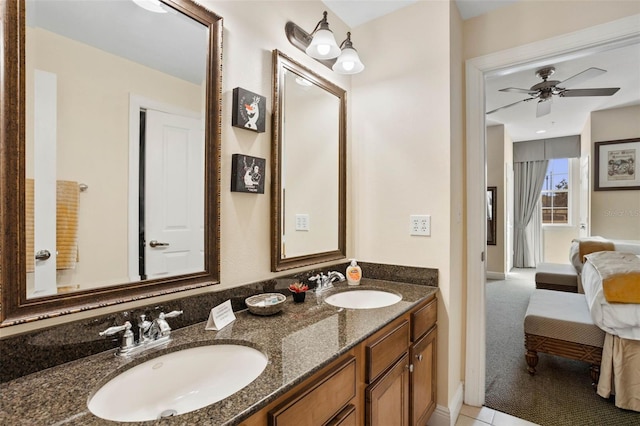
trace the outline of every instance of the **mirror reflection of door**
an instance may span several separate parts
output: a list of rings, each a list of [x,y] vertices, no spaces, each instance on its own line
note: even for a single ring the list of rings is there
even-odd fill
[[[204,270],[204,237],[203,192],[204,136],[200,119],[165,113],[160,111],[146,110],[144,114],[144,133],[141,131],[141,157],[145,161],[140,173],[140,217],[145,219],[140,222],[140,241],[139,246],[144,248],[139,254],[140,279],[151,279],[171,275],[184,274]]]

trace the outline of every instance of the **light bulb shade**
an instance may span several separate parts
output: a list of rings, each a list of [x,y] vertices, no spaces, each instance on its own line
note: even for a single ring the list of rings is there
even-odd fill
[[[140,7],[148,11],[156,13],[167,13],[167,9],[166,11],[159,0],[133,0],[134,3]]]
[[[338,57],[341,51],[335,40],[334,36],[331,30],[323,28],[319,28],[313,35],[312,41],[306,49],[306,53],[310,56],[316,59],[332,59]]]
[[[354,48],[350,47],[346,47],[342,49],[342,52],[335,63],[332,68],[336,73],[343,74],[355,74],[360,72],[364,70],[364,65],[361,61],[357,52]]]

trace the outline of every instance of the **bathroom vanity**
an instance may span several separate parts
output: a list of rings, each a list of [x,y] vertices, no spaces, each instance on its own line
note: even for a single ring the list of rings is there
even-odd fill
[[[437,287],[368,279],[363,279],[361,289],[378,289],[399,294],[403,299],[392,305],[374,309],[348,309],[335,307],[323,301],[328,294],[348,288],[345,282],[319,296],[310,291],[304,303],[294,303],[289,297],[281,313],[271,316],[257,316],[245,311],[236,313],[237,320],[219,331],[206,331],[204,322],[175,330],[168,345],[129,357],[116,357],[113,351],[104,352],[26,376],[3,384],[0,423],[40,425],[71,423],[87,425],[116,424],[93,415],[87,407],[87,402],[97,390],[111,379],[137,365],[165,354],[192,347],[220,344],[246,345],[267,355],[268,364],[260,376],[247,386],[227,398],[197,410],[162,420],[162,424],[241,425],[327,425],[389,424],[389,418],[402,419],[402,425],[424,425],[435,409],[436,387]]]

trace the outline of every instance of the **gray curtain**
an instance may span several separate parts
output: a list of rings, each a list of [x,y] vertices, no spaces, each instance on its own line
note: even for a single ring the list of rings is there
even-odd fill
[[[540,194],[548,165],[548,160],[532,161],[514,163],[514,226],[515,230],[514,237],[514,267],[535,267],[530,260],[531,256],[527,242],[526,228],[530,221],[534,213]]]

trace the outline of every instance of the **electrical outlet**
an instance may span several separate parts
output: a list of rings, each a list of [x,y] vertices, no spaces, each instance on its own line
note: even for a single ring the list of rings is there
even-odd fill
[[[298,231],[309,231],[309,215],[307,214],[296,214],[295,217],[295,230]]]
[[[423,236],[431,236],[431,224],[430,215],[410,215],[410,235]]]

